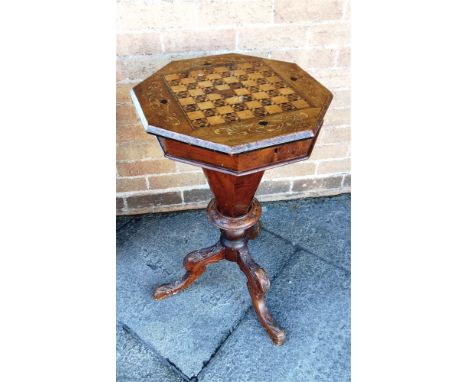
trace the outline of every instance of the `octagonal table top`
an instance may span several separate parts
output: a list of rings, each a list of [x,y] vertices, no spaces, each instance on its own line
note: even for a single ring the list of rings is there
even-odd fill
[[[225,54],[171,62],[132,89],[131,96],[140,118],[147,132],[193,145],[230,154],[235,154],[298,140],[314,137],[321,125],[326,111],[332,99],[332,93],[296,64],[280,61],[238,54]]]

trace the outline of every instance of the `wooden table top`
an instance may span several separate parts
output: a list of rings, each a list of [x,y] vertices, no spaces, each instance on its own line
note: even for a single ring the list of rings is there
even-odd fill
[[[226,54],[178,61],[173,61],[133,88],[131,96],[141,120],[147,132],[208,149],[234,154],[308,138],[314,137],[321,124],[326,111],[332,99],[331,92],[295,64],[291,63],[237,54]]]

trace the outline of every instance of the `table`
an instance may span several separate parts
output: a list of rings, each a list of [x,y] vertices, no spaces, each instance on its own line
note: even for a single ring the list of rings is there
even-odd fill
[[[207,265],[223,260],[236,262],[246,277],[248,289],[259,320],[275,344],[280,345],[286,340],[285,332],[269,313],[265,300],[270,284],[268,274],[254,260],[249,252],[248,241],[256,238],[260,232],[261,205],[254,197],[265,170],[306,159],[310,156],[320,131],[325,113],[333,97],[331,92],[298,66],[292,63],[238,54],[224,54],[185,60],[173,61],[133,88],[131,92],[132,101],[147,132],[156,136],[167,158],[202,167],[214,196],[207,209],[209,219],[220,231],[220,240],[212,246],[194,251],[186,255],[183,263],[186,273],[182,279],[156,287],[153,298],[160,300],[175,294],[188,287],[205,271]]]

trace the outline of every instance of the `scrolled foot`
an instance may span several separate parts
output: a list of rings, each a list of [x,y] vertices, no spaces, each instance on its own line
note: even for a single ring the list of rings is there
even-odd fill
[[[161,285],[155,289],[153,297],[157,300],[161,300],[168,297],[176,294],[182,290],[190,286],[194,281],[200,277],[202,273],[206,270],[206,266],[224,259],[224,254],[225,250],[221,243],[219,242],[212,246],[191,252],[184,258],[184,266],[187,271],[181,280],[174,281],[174,282]]]
[[[265,300],[265,294],[269,291],[270,283],[268,275],[252,258],[247,247],[245,247],[238,250],[238,254],[237,261],[240,268],[247,277],[247,285],[258,319],[272,340],[277,345],[282,345],[286,339],[285,331],[281,328],[269,312]]]
[[[191,275],[187,272],[181,280],[177,280],[171,283],[163,284],[155,288],[153,298],[156,300],[161,300],[168,297],[176,294],[182,290],[190,285],[194,280],[189,280]]]

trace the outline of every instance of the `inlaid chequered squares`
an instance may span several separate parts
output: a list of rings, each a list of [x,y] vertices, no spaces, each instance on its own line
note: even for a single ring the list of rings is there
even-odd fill
[[[202,128],[255,118],[263,118],[270,115],[313,107],[268,66],[258,61],[251,62],[205,67],[185,72],[171,74],[164,76],[164,80],[181,107],[184,111],[193,128]]]

